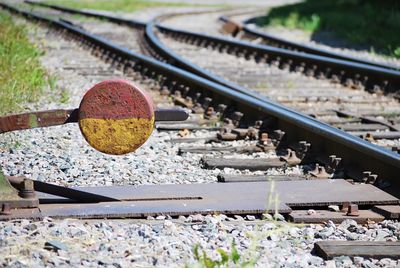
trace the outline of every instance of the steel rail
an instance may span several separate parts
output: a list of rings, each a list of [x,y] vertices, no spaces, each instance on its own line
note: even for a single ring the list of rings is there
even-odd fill
[[[303,64],[305,68],[314,69],[315,74],[320,73],[332,78],[335,74],[343,83],[348,79],[360,80],[367,79],[363,82],[367,89],[372,89],[377,85],[389,93],[395,93],[399,94],[400,88],[400,71],[391,70],[374,66],[316,55],[284,49],[253,44],[239,40],[234,40],[222,37],[187,31],[169,27],[158,24],[157,27],[161,32],[177,37],[185,38],[189,43],[202,42],[202,46],[206,46],[210,44],[218,44],[219,48],[223,47],[230,51],[237,53],[242,52],[245,57],[253,57],[256,59],[262,59],[264,56],[268,61],[277,60],[283,63],[291,63]]]
[[[151,21],[147,24],[132,20],[128,20],[109,15],[105,15],[92,11],[86,11],[38,2],[34,2],[27,0],[24,1],[27,3],[33,5],[37,5],[74,14],[83,14],[81,15],[96,17],[100,19],[106,19],[118,23],[124,24],[128,26],[133,25],[133,27],[139,27],[145,29],[144,37],[152,49],[156,51],[157,55],[152,56],[161,57],[162,61],[195,74],[214,82],[225,86],[247,95],[263,100],[268,98],[257,92],[254,92],[247,89],[205,70],[183,58],[161,43],[154,33],[156,27],[155,20],[158,19],[158,20],[168,18],[175,15],[171,13],[162,15]],[[69,21],[68,24],[73,25]],[[178,15],[182,13],[175,13]],[[287,107],[281,106],[285,109]],[[268,101],[272,102],[274,101],[270,100]]]
[[[270,46],[288,49],[291,50],[304,52],[310,54],[318,55],[326,57],[334,58],[364,64],[387,69],[399,71],[400,67],[398,67],[388,64],[379,63],[371,61],[365,60],[352,56],[330,51],[323,49],[287,40],[250,27],[246,24],[254,23],[254,18],[243,21],[240,25],[240,30],[244,32],[248,36],[256,38],[260,38],[266,41],[272,45],[265,45]],[[234,21],[226,16],[220,16],[219,20],[226,23],[230,22],[239,25]]]
[[[168,63],[177,67],[185,70],[214,82],[233,89],[238,92],[260,99],[264,100],[266,97],[257,92],[253,92],[235,83],[231,82],[208,71],[189,61],[185,59],[163,44],[159,39],[154,33],[156,27],[154,21],[147,23],[145,33],[145,38],[148,43],[155,52],[160,56]]]
[[[392,193],[398,197],[400,194],[398,190],[400,185],[398,177],[400,169],[400,156],[396,154],[313,119],[281,106],[266,99],[262,100],[236,91],[165,63],[156,60],[130,51],[117,45],[103,38],[89,33],[79,28],[64,22],[51,19],[22,10],[0,2],[1,6],[11,11],[48,24],[56,28],[67,31],[79,39],[101,48],[121,59],[128,60],[134,69],[141,72],[145,76],[155,79],[166,78],[165,82],[177,81],[190,88],[189,93],[203,92],[203,96],[211,97],[214,103],[224,103],[236,110],[244,113],[244,120],[256,120],[268,118],[274,118],[276,122],[276,127],[286,132],[286,139],[290,142],[297,142],[303,140],[312,143],[312,151],[319,155],[330,155],[334,154],[342,158],[343,168],[350,170],[356,168],[364,171],[368,170],[376,174],[382,179],[390,183],[396,191]]]
[[[389,69],[357,62],[294,51],[286,49],[262,45],[257,45],[247,42],[239,40],[234,40],[222,37],[182,30],[177,29],[156,24],[156,27],[163,33],[181,37],[193,40],[190,42],[203,42],[203,46],[210,44],[218,44],[219,48],[225,47],[231,53],[243,53],[245,57],[253,57],[257,60],[263,59],[267,61],[278,60],[281,64],[291,63],[298,66],[302,66],[306,69],[314,70],[315,75],[320,74],[324,77],[337,79],[344,84],[349,79],[363,83],[367,89],[373,90],[380,89],[389,93],[400,95],[400,71],[393,70]],[[34,5],[38,5],[70,13],[86,15],[109,20],[115,22],[133,26],[137,28],[145,28],[147,24],[133,20],[122,19],[115,16],[107,15],[92,11],[86,11],[55,5],[41,3],[25,0],[25,2]],[[202,72],[190,65],[182,59],[176,61],[172,60],[172,64],[176,64],[185,69],[212,80],[203,69]],[[217,82],[230,87],[227,82],[221,80]],[[171,14],[168,14],[158,17],[162,19],[168,18]],[[164,56],[172,52],[165,49]],[[295,69],[292,65],[290,68]]]

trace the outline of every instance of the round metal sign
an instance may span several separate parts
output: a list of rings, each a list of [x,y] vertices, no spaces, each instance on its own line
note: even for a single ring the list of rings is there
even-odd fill
[[[96,149],[104,153],[118,155],[129,153],[134,151],[142,145],[148,139],[154,128],[154,108],[151,98],[142,90],[129,81],[120,79],[113,79],[104,81],[95,85],[84,95],[79,108],[79,126],[82,133],[89,144]]]

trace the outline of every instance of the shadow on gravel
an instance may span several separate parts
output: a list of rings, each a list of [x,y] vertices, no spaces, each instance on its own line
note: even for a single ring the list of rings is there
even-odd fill
[[[377,53],[400,58],[400,1],[396,0],[377,1],[373,0],[307,0],[301,3],[279,7],[271,9],[267,16],[255,18],[251,21],[261,27],[270,26],[282,26],[293,29],[301,29],[312,33],[312,39],[316,42],[334,47],[343,48],[349,48],[357,50],[370,50]]]

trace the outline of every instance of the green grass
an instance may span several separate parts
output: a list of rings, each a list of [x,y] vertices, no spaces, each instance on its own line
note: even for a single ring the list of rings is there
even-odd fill
[[[203,249],[200,254],[200,245],[195,245],[194,250],[193,248],[194,257],[196,261],[195,263],[185,265],[185,268],[208,268],[227,267],[250,268],[254,267],[257,262],[258,258],[254,258],[250,260],[243,260],[237,249],[235,244],[233,242],[232,244],[230,253],[220,248],[217,249],[217,252],[221,258],[217,259],[213,259],[207,255],[207,254]]]
[[[45,3],[65,6],[78,9],[90,9],[101,10],[116,11],[131,12],[146,8],[159,7],[170,7],[191,6],[195,6],[185,3],[175,2],[177,3],[169,2],[160,2],[144,0],[50,0],[48,1],[44,1]],[[206,5],[194,5],[197,6],[208,6]],[[213,7],[218,5],[212,5]]]
[[[319,31],[330,32],[335,37],[345,40],[349,44],[366,47],[378,53],[400,58],[400,1],[394,0],[381,1],[369,0],[306,0],[305,2],[281,7],[273,8],[266,17],[260,18],[257,23],[264,26],[270,25],[275,26],[279,25],[291,28],[301,29],[310,32],[315,33]]]
[[[65,104],[69,102],[70,98],[69,92],[66,90],[61,90],[60,99],[59,101],[61,101],[59,102]]]
[[[33,45],[29,41],[27,35],[27,30],[24,26],[16,25],[8,14],[0,11],[0,115],[3,114],[15,112],[21,109],[22,104],[35,101],[38,99],[43,87],[46,83],[46,71],[40,66],[39,59],[41,52]]]

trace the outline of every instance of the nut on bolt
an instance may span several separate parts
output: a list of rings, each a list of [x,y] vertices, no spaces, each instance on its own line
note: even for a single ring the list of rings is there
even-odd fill
[[[36,196],[34,188],[34,183],[32,180],[28,179],[24,179],[21,183],[21,187],[20,196],[23,198],[35,198]]]
[[[4,205],[3,203],[0,211],[0,215],[10,215],[11,213],[11,207],[9,203],[4,203]]]
[[[356,204],[350,204],[348,208],[347,214],[345,215],[350,216],[359,216],[359,212],[358,205]]]

